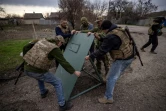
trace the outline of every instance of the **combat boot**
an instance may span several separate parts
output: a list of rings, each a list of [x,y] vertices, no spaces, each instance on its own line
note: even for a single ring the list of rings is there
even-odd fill
[[[41,98],[45,98],[47,95],[49,91],[47,88],[44,94],[41,94]]]
[[[150,53],[154,54],[158,54],[156,52],[152,51],[150,51]]]
[[[73,106],[74,105],[69,102],[65,102],[65,105],[63,106],[59,106],[59,111],[63,111],[70,110]]]
[[[111,99],[109,100],[104,97],[102,98],[100,98],[98,99],[99,103],[106,104],[112,104],[113,103],[113,99]]]

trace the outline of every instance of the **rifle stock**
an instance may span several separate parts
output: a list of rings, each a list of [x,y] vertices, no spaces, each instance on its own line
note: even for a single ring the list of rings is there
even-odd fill
[[[24,64],[24,62],[23,62],[15,69],[18,71],[23,70]]]
[[[17,84],[18,80],[22,74],[24,70],[24,62],[22,62],[16,69],[17,72],[18,70],[19,74],[14,84],[15,86]]]

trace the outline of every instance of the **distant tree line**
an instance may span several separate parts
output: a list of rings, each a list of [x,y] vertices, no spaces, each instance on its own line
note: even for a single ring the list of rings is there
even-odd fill
[[[60,9],[60,18],[67,18],[67,19],[71,24],[71,25],[74,29],[78,24],[80,22],[80,18],[83,16],[87,17],[90,22],[94,22],[97,16],[103,16],[107,19],[114,20],[119,20],[124,23],[126,24],[127,23],[130,21],[137,21],[140,19],[146,18],[151,12],[155,12],[157,9],[159,7],[153,4],[152,5],[152,0],[138,0],[134,2],[133,1],[125,0],[59,0],[58,3],[58,5]],[[7,16],[5,17],[9,19],[12,18],[20,18],[20,16],[16,14],[10,15],[12,14],[6,14],[4,8],[0,7],[0,16],[4,15],[4,14]]]
[[[152,0],[137,0],[136,2],[125,0],[95,0],[91,1],[87,0],[59,0],[59,6],[61,14],[61,17],[66,17],[71,24],[73,28],[74,28],[76,24],[75,24],[78,19],[79,21],[81,17],[84,16],[88,18],[88,20],[94,21],[97,16],[102,16],[104,15],[107,19],[111,19],[124,21],[124,23],[127,23],[129,21],[133,21],[138,20],[142,18],[146,18],[146,15],[152,12],[157,10],[158,6],[152,4]]]
[[[120,19],[126,23],[129,21],[140,20],[138,19],[146,18],[148,14],[152,12],[157,10],[158,6],[157,6],[153,4],[152,5],[152,0],[139,0],[136,2],[129,1],[125,0],[115,0],[113,1],[109,1],[108,16],[107,14],[108,18],[119,20],[117,19]]]

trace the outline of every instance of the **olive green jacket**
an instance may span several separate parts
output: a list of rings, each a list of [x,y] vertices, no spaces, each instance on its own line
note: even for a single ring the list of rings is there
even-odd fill
[[[55,60],[54,59],[59,62],[59,63],[65,70],[71,74],[73,74],[75,70],[64,57],[61,50],[59,48],[55,48],[48,54],[48,58],[51,60]],[[40,73],[44,73],[49,71],[47,70],[45,70],[34,67],[30,65],[29,65],[25,62],[24,66],[24,70],[31,72]],[[32,44],[28,43],[30,44],[26,44],[28,45],[24,46],[23,51],[23,55],[25,55],[27,51],[28,51],[32,48]]]

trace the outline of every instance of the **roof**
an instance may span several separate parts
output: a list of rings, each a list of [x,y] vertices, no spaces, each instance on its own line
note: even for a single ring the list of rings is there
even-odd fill
[[[59,12],[51,12],[50,17],[51,18],[59,18]]]
[[[24,19],[37,19],[44,18],[42,14],[43,13],[25,13],[24,15]]]

